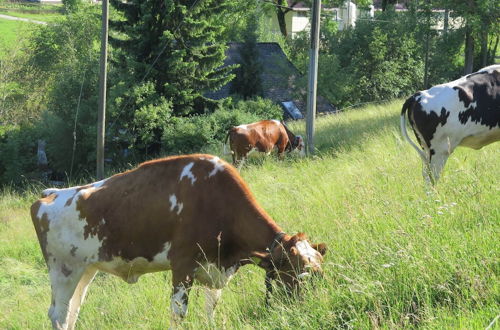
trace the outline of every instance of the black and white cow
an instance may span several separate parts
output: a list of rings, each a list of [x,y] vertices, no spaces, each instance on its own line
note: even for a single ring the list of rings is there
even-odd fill
[[[418,92],[406,100],[402,108],[401,119],[401,126],[402,134],[417,151],[424,162],[423,174],[427,182],[436,183],[449,156],[457,146],[464,146],[476,149],[500,140],[500,65],[492,65],[454,81],[435,86],[427,90]],[[417,146],[409,137],[407,133],[405,116],[406,112],[412,128],[421,147]]]

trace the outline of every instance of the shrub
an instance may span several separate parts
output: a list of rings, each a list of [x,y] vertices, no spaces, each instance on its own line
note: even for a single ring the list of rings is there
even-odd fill
[[[263,119],[282,119],[282,111],[280,107],[268,100],[259,98],[249,101],[237,101],[234,105],[232,99],[227,99],[215,113],[188,117],[172,117],[169,123],[164,130],[162,141],[162,152],[166,154],[179,154],[186,153],[201,152],[212,149],[212,147],[223,142],[229,129],[233,126],[257,121]]]
[[[0,126],[0,185],[13,184],[19,184],[27,180],[41,177],[38,172],[37,163],[37,142],[40,137],[40,132],[32,125],[25,125],[16,126]]]

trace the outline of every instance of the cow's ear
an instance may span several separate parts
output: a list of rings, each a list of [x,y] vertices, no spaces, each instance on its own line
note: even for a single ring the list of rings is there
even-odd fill
[[[250,259],[254,262],[253,263],[264,269],[268,270],[272,268],[272,265],[270,253],[262,252],[252,252]]]
[[[311,246],[316,250],[322,255],[324,256],[325,255],[327,251],[327,247],[325,243],[321,243],[317,244],[312,244]]]

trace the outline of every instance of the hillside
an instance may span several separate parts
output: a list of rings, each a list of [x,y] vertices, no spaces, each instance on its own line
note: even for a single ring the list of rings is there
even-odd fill
[[[303,230],[316,242],[327,242],[329,250],[326,256],[325,280],[308,289],[300,300],[274,299],[270,308],[264,306],[264,273],[253,265],[242,268],[224,291],[216,313],[216,324],[210,327],[205,318],[203,288],[196,286],[191,293],[188,318],[183,325],[188,329],[213,328],[242,329],[261,329],[304,328],[308,329],[402,327],[422,326],[430,328],[486,328],[498,314],[500,274],[498,236],[500,228],[500,181],[498,169],[500,150],[498,142],[479,151],[460,148],[451,156],[436,191],[426,193],[421,174],[421,164],[417,154],[399,134],[399,113],[401,105],[400,101],[385,105],[372,106],[318,119],[316,144],[319,153],[311,159],[288,158],[281,162],[272,157],[252,159],[241,172],[261,204],[288,234]],[[50,323],[46,315],[50,300],[50,289],[46,269],[29,216],[29,206],[36,192],[19,194],[6,190],[0,196],[0,311],[0,328],[49,328]],[[170,272],[144,275],[135,286],[127,284],[117,277],[100,273],[90,287],[88,297],[81,310],[78,327],[84,329],[110,329],[165,328],[169,326]],[[293,131],[303,132],[304,122],[290,124]]]

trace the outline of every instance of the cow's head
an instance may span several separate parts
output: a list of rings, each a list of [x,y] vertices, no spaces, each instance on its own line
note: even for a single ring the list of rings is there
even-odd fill
[[[305,144],[303,138],[301,137],[303,136],[297,135],[292,142],[292,150],[294,150],[298,151],[300,156],[305,156]]]
[[[298,234],[284,239],[280,243],[275,245],[269,253],[261,254],[257,253],[253,255],[259,258],[258,265],[266,270],[267,276],[280,282],[291,292],[298,291],[300,284],[309,278],[314,277],[323,273],[322,268],[323,258],[327,249],[325,243],[317,244],[311,244],[303,233]]]

